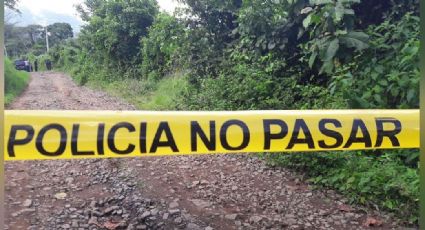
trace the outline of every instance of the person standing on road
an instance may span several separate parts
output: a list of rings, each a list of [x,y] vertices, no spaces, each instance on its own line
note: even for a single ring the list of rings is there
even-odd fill
[[[37,58],[34,62],[34,71],[37,72],[38,70],[38,63]]]
[[[45,62],[46,66],[46,68],[49,72],[51,70],[52,64],[50,60],[48,58]]]

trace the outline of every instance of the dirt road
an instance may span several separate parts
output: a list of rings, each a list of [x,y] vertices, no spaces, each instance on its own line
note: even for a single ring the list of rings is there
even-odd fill
[[[264,162],[253,155],[211,155],[201,156],[94,160],[9,162],[5,166],[6,195],[5,201],[7,229],[256,229],[360,229],[365,228],[382,229],[397,228],[395,220],[386,215],[372,210],[345,204],[343,199],[332,191],[314,190],[297,174],[285,169],[269,167]],[[52,72],[48,73],[33,73],[29,87],[8,109],[112,110],[135,110],[133,106],[107,94],[76,86],[69,77],[63,74]],[[380,226],[366,227],[374,219]]]

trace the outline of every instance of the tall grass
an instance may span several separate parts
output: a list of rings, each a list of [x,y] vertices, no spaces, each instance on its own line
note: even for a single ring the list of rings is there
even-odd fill
[[[134,105],[141,110],[175,110],[178,106],[183,91],[187,89],[188,82],[185,76],[176,74],[174,75],[165,77],[159,80],[152,80],[144,79],[140,80],[136,79],[125,79],[108,83],[94,80],[92,81],[88,81],[87,84],[90,87],[104,90],[113,95],[121,98]]]
[[[26,87],[28,83],[29,77],[29,73],[25,71],[19,71],[15,69],[14,64],[10,60],[6,58],[5,61],[5,104],[8,105],[18,96],[23,92]]]

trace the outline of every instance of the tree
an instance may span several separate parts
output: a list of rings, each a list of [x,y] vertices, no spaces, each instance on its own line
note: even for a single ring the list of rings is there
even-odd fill
[[[32,45],[27,32],[26,27],[19,27],[12,24],[5,24],[5,29],[4,33],[5,39],[5,46],[7,49],[8,55],[12,57],[18,57],[22,55],[27,54],[30,50]]]
[[[232,40],[230,35],[231,31],[237,27],[236,18],[237,20],[238,11],[242,6],[242,0],[221,1],[209,0],[178,0],[183,3],[189,7],[186,13],[191,16],[189,21],[193,27],[199,26],[200,25],[206,28],[209,33],[215,35],[215,39],[219,42],[229,42]]]
[[[50,34],[49,37],[49,43],[52,47],[53,46],[64,40],[68,39],[73,37],[73,30],[70,24],[66,23],[55,23],[53,24],[48,26],[47,29]]]
[[[16,7],[16,6],[19,1],[20,0],[5,0],[4,3],[6,7],[14,11],[19,12],[20,12]]]
[[[43,36],[44,31],[43,27],[40,25],[35,24],[33,25],[29,25],[25,27],[25,30],[27,33],[32,45],[34,45],[42,40],[44,35]]]
[[[84,2],[76,6],[76,9],[83,21],[89,22],[91,17],[96,9],[100,8],[104,3],[103,2],[103,0],[85,0]]]
[[[143,76],[164,76],[170,70],[180,63],[182,54],[184,55],[185,35],[183,24],[179,22],[176,18],[166,13],[159,13],[154,23],[149,29],[149,35],[141,40],[142,45],[141,49],[142,57],[142,72]]]
[[[148,34],[148,29],[152,24],[159,10],[156,0],[110,0],[106,1],[86,0],[83,4],[78,7],[81,15],[88,23],[82,30],[79,39],[83,47],[91,51],[93,51],[91,55],[95,56],[97,60],[101,60],[106,65],[110,65],[116,67],[115,69],[125,69],[135,64],[140,64],[141,60],[139,53],[140,49],[140,39]]]

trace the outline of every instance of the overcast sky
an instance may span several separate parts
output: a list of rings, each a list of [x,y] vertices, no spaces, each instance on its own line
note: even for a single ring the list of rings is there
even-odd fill
[[[68,22],[74,27],[74,31],[78,31],[82,23],[81,19],[79,18],[74,6],[84,1],[82,0],[36,0],[38,1],[30,0],[20,0],[18,6],[22,14],[15,19],[20,24],[24,25],[31,24],[38,24],[45,25],[50,24],[59,20],[62,22]],[[176,0],[157,0],[161,9],[166,11],[172,13],[177,5]]]

